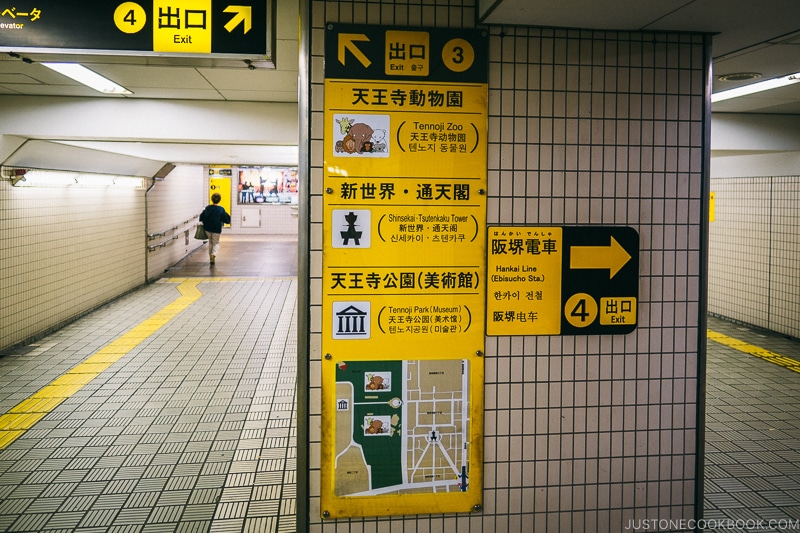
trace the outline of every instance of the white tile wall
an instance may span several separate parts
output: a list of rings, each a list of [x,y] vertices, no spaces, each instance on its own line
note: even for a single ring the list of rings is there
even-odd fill
[[[796,229],[800,223],[800,176],[762,177],[745,177],[712,179],[712,190],[715,194],[715,220],[709,226],[709,311],[721,316],[795,337],[800,337],[800,272],[796,266],[800,260],[800,235]]]
[[[298,206],[291,204],[269,205],[261,204],[242,206],[237,205],[234,198],[231,208],[232,223],[229,231],[234,234],[251,235],[298,235]],[[259,213],[260,225],[256,227],[247,227],[242,224],[242,209],[251,211],[256,209]]]
[[[625,336],[486,338],[484,504],[482,512],[465,516],[430,516],[424,508],[415,516],[322,521],[319,503],[320,412],[319,291],[311,292],[309,443],[311,531],[340,532],[412,531],[519,532],[540,531],[621,532],[631,518],[689,519],[695,516],[697,412],[699,326],[703,221],[700,208],[704,145],[704,45],[702,36],[503,27],[490,29],[490,122],[488,223],[541,225],[592,224],[633,226],[640,234],[640,309],[638,330]],[[475,16],[469,0],[440,7],[418,2],[314,1],[311,5],[311,92],[313,96],[310,149],[312,236],[321,233],[322,40],[326,21],[395,25],[470,27]],[[310,249],[312,286],[319,283],[322,262],[318,238]]]
[[[145,234],[143,190],[47,188],[43,187],[17,188],[2,180],[0,188],[0,250],[2,265],[0,280],[0,348],[14,345],[60,325],[87,311],[143,283],[145,279],[145,257],[143,253]]]
[[[192,238],[197,217],[207,202],[207,187],[202,166],[179,165],[147,194],[144,190],[45,188],[12,187],[7,181],[0,181],[0,260],[3,274],[0,279],[0,349],[30,341],[150,280],[162,276],[167,268],[175,264],[202,243]],[[147,235],[165,233],[150,239]]]
[[[162,181],[158,181],[147,196],[148,208],[147,235],[152,237],[147,240],[147,274],[149,281],[164,276],[165,271],[201,245],[202,241],[193,238],[195,228],[200,213],[209,201],[204,179],[204,167],[196,165],[179,165]]]

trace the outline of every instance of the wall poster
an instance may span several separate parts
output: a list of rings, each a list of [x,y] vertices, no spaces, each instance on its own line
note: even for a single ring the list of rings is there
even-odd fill
[[[237,198],[237,203],[245,205],[250,204],[266,205],[297,204],[298,200],[298,167],[264,166],[243,167],[238,167]]]

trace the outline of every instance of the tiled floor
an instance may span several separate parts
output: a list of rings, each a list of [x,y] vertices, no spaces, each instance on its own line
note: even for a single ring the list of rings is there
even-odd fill
[[[708,347],[705,475],[705,519],[743,525],[725,531],[756,531],[765,532],[800,531],[800,373],[709,340]],[[708,329],[800,361],[800,342],[777,335],[762,332],[711,317]]]
[[[172,277],[265,277],[286,276],[293,277],[297,275],[297,241],[295,236],[271,236],[265,241],[263,236],[251,235],[231,235],[223,231],[219,252],[213,267],[209,266],[209,260],[207,244],[205,244],[188,258],[173,267],[166,275]]]
[[[54,409],[42,420],[0,452],[0,532],[266,532],[295,530],[296,386],[296,242],[292,239],[224,236],[216,266],[210,267],[205,248],[172,269],[164,279],[124,297],[33,345],[0,357],[0,416],[121,336],[176,301],[187,279],[195,281],[201,296]],[[795,532],[800,519],[800,373],[710,340],[708,347],[706,470],[706,519],[723,531]],[[710,317],[709,329],[800,360],[800,342],[762,333]]]
[[[207,253],[203,248],[162,279],[99,310],[30,347],[0,358],[0,415],[179,297],[177,277],[203,276],[197,286],[202,296],[68,399],[0,453],[0,531],[163,532],[294,531],[296,434],[295,405],[296,357],[296,262],[296,241],[284,239],[260,241],[223,236],[222,250],[213,270],[207,263]]]

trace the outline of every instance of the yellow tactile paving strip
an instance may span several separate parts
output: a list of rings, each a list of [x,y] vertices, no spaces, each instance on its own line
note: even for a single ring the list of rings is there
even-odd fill
[[[800,361],[790,358],[763,348],[720,333],[708,329],[707,334],[707,339],[721,344],[791,370],[800,373]]]
[[[0,415],[0,450],[5,448],[71,396],[169,322],[202,296],[197,284],[210,281],[237,281],[231,278],[177,278],[169,280],[178,283],[177,289],[181,296],[157,312],[38,391],[9,410],[6,414]]]
[[[296,310],[297,278],[282,275],[244,276],[234,269],[228,276],[164,278],[94,313],[37,344],[34,349],[2,358],[1,415],[13,407],[16,414],[29,417],[27,430],[0,451],[0,531],[90,530],[227,531],[296,531]],[[61,384],[61,393],[69,398],[37,392]],[[248,262],[268,262],[268,258],[249,253]],[[208,322],[209,312],[219,318]]]
[[[158,330],[202,296],[197,284],[204,282],[240,281],[245,278],[171,278],[170,282],[178,283],[177,289],[181,296],[147,319],[26,399],[22,401],[0,417],[0,450],[5,448],[59,405]],[[800,362],[760,347],[708,329],[708,339],[791,370],[800,373]]]

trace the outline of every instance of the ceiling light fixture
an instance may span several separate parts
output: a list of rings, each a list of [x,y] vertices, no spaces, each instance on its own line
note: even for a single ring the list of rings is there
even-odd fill
[[[800,82],[800,72],[785,76],[771,79],[716,93],[711,95],[711,101],[712,103],[756,93],[781,87]]]
[[[10,181],[14,187],[63,187],[96,188],[143,189],[146,181],[141,177],[83,173],[30,169],[25,169],[24,172],[18,172],[16,168]]]
[[[742,72],[738,73],[733,73],[721,75],[717,78],[721,81],[728,81],[733,82],[748,81],[762,78],[762,75],[760,73],[750,72]]]
[[[42,62],[41,64],[99,92],[112,95],[128,95],[133,93],[127,89],[87,68],[82,65],[75,63],[64,63]]]

